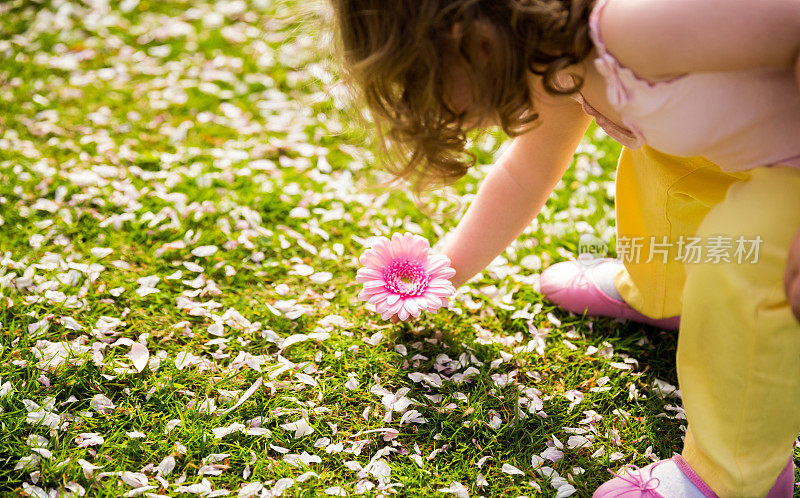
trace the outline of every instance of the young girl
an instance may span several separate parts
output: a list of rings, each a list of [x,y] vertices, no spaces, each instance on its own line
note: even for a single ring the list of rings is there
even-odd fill
[[[794,319],[787,293],[797,307],[800,296],[800,241],[789,249],[800,224],[800,4],[797,0],[460,0],[333,0],[342,39],[345,63],[385,135],[408,160],[394,171],[420,188],[461,177],[473,161],[464,151],[466,129],[498,124],[515,139],[484,180],[475,199],[443,249],[458,274],[452,280],[457,288],[504,250],[537,214],[561,176],[592,118],[624,146],[617,177],[618,242],[626,240],[626,258],[587,265],[564,263],[542,274],[542,292],[569,309],[634,319],[662,326],[677,326],[679,314],[678,373],[688,424],[682,455],[638,469],[629,467],[595,491],[595,497],[676,496],[791,496],[794,488],[793,444],[800,430],[800,324]]]

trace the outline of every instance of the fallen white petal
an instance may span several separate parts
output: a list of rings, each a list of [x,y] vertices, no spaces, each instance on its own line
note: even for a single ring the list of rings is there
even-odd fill
[[[310,280],[314,283],[321,284],[329,281],[333,277],[332,273],[328,272],[318,272],[309,276],[309,280]]]
[[[262,384],[263,382],[263,377],[259,377],[250,388],[246,391],[242,395],[235,404],[223,412],[223,415],[228,413],[234,410],[240,406],[251,397]]]
[[[314,432],[314,428],[310,426],[307,420],[302,418],[294,422],[282,424],[281,423],[280,427],[286,430],[290,430],[294,431],[294,438],[297,439],[311,434]]]
[[[311,338],[305,334],[294,334],[285,339],[281,345],[280,344],[281,349],[285,349],[294,344],[305,341],[309,340]]]
[[[109,248],[99,247],[95,247],[90,250],[90,251],[93,256],[99,259],[101,259],[113,253],[113,249]]]
[[[218,251],[218,246],[207,245],[209,246],[200,246],[192,250],[191,254],[197,257],[205,257],[210,256],[214,254]]]
[[[168,421],[165,427],[164,433],[167,434],[171,433],[175,428],[181,426],[182,424],[181,420],[177,419],[173,419],[169,421]]]
[[[116,406],[109,398],[102,394],[96,394],[92,399],[90,403],[90,407],[95,410],[99,412],[106,413],[113,411]]]
[[[233,423],[228,426],[215,428],[212,428],[212,432],[215,439],[220,439],[226,436],[235,432],[240,432],[245,429],[245,425],[240,423]]]
[[[583,436],[574,435],[569,437],[567,443],[567,448],[572,449],[579,448],[587,446],[591,446],[591,441],[587,438]]]
[[[505,463],[502,466],[501,470],[505,473],[511,475],[524,475],[524,472],[512,465]]]
[[[122,473],[121,479],[127,484],[132,487],[137,488],[148,485],[148,479],[146,475],[142,473],[138,472],[131,472],[127,471]]]
[[[456,481],[452,481],[449,487],[440,489],[437,491],[444,493],[452,494],[459,498],[468,498],[469,494],[466,487],[460,483]]]
[[[163,476],[167,476],[171,473],[174,468],[176,464],[175,458],[170,455],[166,456],[155,469],[159,472],[159,475]]]
[[[140,373],[146,367],[150,357],[148,349],[142,344],[134,341],[131,346],[131,350],[126,355],[133,363],[135,369]]]
[[[556,498],[564,498],[572,495],[576,492],[576,488],[569,484],[565,484],[557,488]]]
[[[82,469],[85,476],[87,480],[91,479],[95,470],[102,469],[102,466],[97,466],[83,459],[79,459],[78,462]]]
[[[63,316],[60,317],[60,321],[63,326],[68,329],[78,331],[76,330],[80,330],[84,327],[81,325],[74,319],[71,317]]]
[[[186,351],[182,351],[177,354],[175,361],[175,366],[179,371],[186,367],[197,363],[200,357],[195,356],[189,352]]]

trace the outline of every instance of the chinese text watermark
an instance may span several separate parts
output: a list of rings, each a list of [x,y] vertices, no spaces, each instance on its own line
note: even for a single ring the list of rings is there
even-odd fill
[[[708,237],[690,236],[681,236],[676,239],[670,240],[665,236],[633,237],[621,236],[617,238],[616,246],[617,258],[624,263],[632,264],[667,263],[671,261],[687,264],[699,264],[703,263],[718,264],[726,263],[747,264],[757,264],[763,240],[760,236],[735,236],[717,235]],[[594,235],[584,233],[580,238],[578,250],[578,260],[588,260],[608,256],[608,244]]]

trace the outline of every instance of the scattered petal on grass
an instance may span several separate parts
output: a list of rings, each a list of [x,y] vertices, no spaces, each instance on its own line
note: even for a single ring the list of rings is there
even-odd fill
[[[281,349],[285,349],[294,344],[306,341],[310,339],[309,335],[303,334],[293,334],[285,339],[281,345]]]
[[[223,412],[223,415],[231,412],[239,407],[253,395],[263,383],[263,377],[259,377],[239,398],[235,404]]]
[[[113,248],[95,247],[90,250],[90,251],[93,256],[99,259],[101,259],[113,253]]]
[[[561,459],[564,455],[563,451],[562,451],[555,447],[551,447],[540,453],[541,457],[552,462],[555,462]]]
[[[206,245],[208,246],[200,246],[192,250],[191,254],[197,257],[205,257],[210,256],[214,254],[219,250],[217,246]]]
[[[444,493],[452,494],[459,498],[469,498],[469,493],[466,487],[460,483],[453,480],[448,487],[439,489],[438,491]]]
[[[318,386],[317,385],[317,382],[315,378],[309,375],[302,373],[297,373],[295,375],[297,379],[298,380],[304,384],[314,387]]]
[[[175,491],[179,493],[188,493],[206,496],[210,495],[212,493],[213,489],[209,480],[205,478],[199,483],[178,486]]]
[[[568,412],[571,412],[573,408],[577,405],[584,399],[585,395],[579,391],[572,390],[565,392],[564,396],[571,402],[568,408]]]
[[[575,487],[569,484],[566,484],[558,488],[555,498],[564,498],[572,495],[577,491]]]
[[[235,432],[241,432],[245,429],[245,425],[240,423],[234,423],[224,427],[212,428],[213,438],[220,439],[226,436]]]
[[[411,423],[422,424],[426,423],[427,421],[418,410],[410,410],[403,413],[399,422],[401,426],[407,423]]]
[[[32,434],[27,437],[26,441],[27,445],[33,448],[38,447],[43,448],[47,446],[50,441],[46,438],[37,434]]]
[[[60,319],[61,324],[68,329],[77,331],[82,329],[83,327],[74,319],[72,317],[62,316]]]
[[[284,491],[292,487],[295,483],[294,479],[290,478],[282,478],[278,479],[272,489],[273,494],[277,496]]]
[[[319,478],[318,474],[312,471],[307,471],[299,476],[294,480],[297,482],[304,482],[312,478]]]
[[[260,482],[252,482],[248,483],[244,483],[238,492],[238,498],[254,498],[260,495],[264,485]]]
[[[135,369],[140,372],[147,366],[150,356],[148,349],[143,345],[137,342],[133,342],[131,345],[131,350],[126,356],[130,358],[133,363]]]
[[[13,470],[21,470],[26,471],[34,469],[39,466],[40,462],[39,456],[35,454],[31,454],[20,458],[15,465]]]
[[[103,466],[98,466],[91,463],[83,459],[79,459],[78,462],[82,469],[85,477],[87,480],[91,480],[95,470],[103,469]]]
[[[318,272],[309,276],[310,281],[317,284],[321,284],[329,281],[333,277],[332,273],[328,272]]]
[[[574,435],[569,437],[567,443],[567,448],[572,449],[580,448],[584,447],[591,446],[591,442],[587,437]]]
[[[373,346],[375,346],[379,344],[382,340],[384,336],[381,332],[377,332],[373,334],[369,337],[370,338],[365,339],[365,342]]]
[[[139,287],[136,291],[137,295],[141,297],[145,297],[152,294],[159,293],[161,291],[157,289],[152,287]]]
[[[159,488],[159,486],[153,485],[148,485],[146,486],[137,487],[133,489],[128,491],[122,495],[125,498],[129,498],[139,496],[149,491],[154,490]],[[153,495],[148,492],[148,498],[155,498],[164,495]]]
[[[503,472],[510,475],[524,475],[524,472],[514,466],[510,464],[504,463],[501,468],[502,472]]]
[[[165,426],[164,433],[167,434],[171,433],[174,429],[182,425],[182,424],[181,420],[175,419],[171,419],[173,420],[168,421]]]
[[[74,440],[77,445],[84,448],[91,446],[95,446],[100,445],[104,443],[104,438],[96,433],[81,433]]]
[[[296,421],[289,423],[281,424],[280,427],[286,430],[294,431],[293,438],[298,439],[314,433],[314,428],[310,426],[310,425],[306,419],[300,419]]]
[[[39,486],[31,485],[27,482],[23,484],[23,488],[25,495],[30,496],[36,498],[49,498],[49,494]]]
[[[283,456],[283,461],[293,466],[297,467],[304,466],[308,466],[314,463],[321,463],[322,459],[316,455],[310,454],[304,451],[302,454],[287,454]]]
[[[177,354],[175,361],[175,366],[178,370],[182,370],[187,367],[199,363],[200,357],[195,356],[191,353],[186,351],[182,351]]]
[[[174,456],[169,455],[163,459],[156,468],[160,476],[168,476],[172,471],[175,467],[176,463]]]
[[[131,472],[127,471],[122,473],[121,478],[124,482],[130,486],[135,488],[139,488],[148,485],[148,479],[146,475],[142,473],[138,472]]]
[[[681,394],[677,387],[659,379],[654,379],[654,390],[660,397],[664,398],[672,396],[678,397],[680,398]]]
[[[44,319],[28,325],[28,333],[29,337],[33,338],[38,337],[46,333],[48,329],[50,324],[49,319]]]
[[[95,410],[102,413],[110,413],[117,407],[109,398],[102,394],[96,394],[91,400],[90,407]]]

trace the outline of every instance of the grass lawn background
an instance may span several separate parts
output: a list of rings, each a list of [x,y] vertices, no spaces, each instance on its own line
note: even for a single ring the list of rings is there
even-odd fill
[[[372,133],[352,124],[320,28],[326,21],[320,9],[266,0],[204,2],[144,0],[66,2],[18,0],[0,3],[0,431],[0,493],[43,496],[50,490],[95,496],[218,495],[248,496],[383,495],[587,496],[623,464],[643,465],[681,450],[685,419],[675,385],[675,334],[629,324],[568,315],[543,300],[536,287],[541,267],[576,256],[580,233],[592,233],[614,246],[613,172],[619,147],[593,126],[547,206],[525,233],[481,274],[460,290],[451,307],[408,324],[390,325],[357,301],[356,262],[372,237],[410,231],[434,241],[453,228],[504,141],[496,132],[475,139],[473,149],[482,164],[451,188],[424,199],[433,216],[421,212],[406,193],[368,187],[383,179],[371,151]]]

